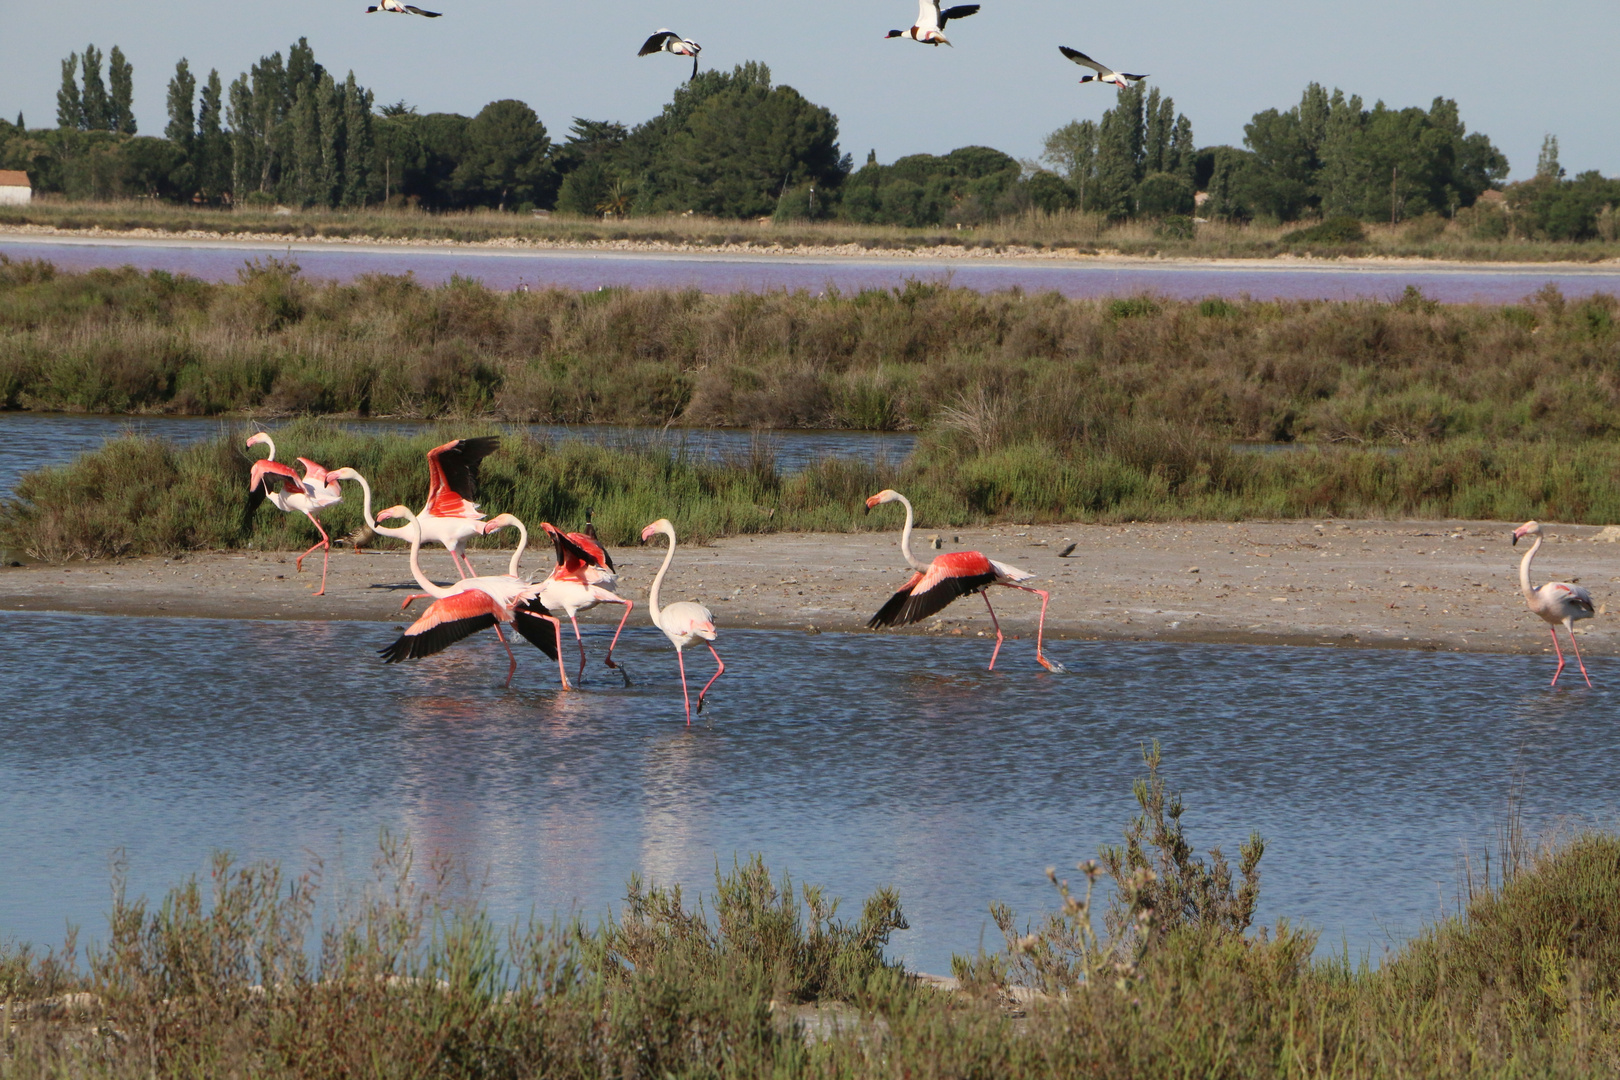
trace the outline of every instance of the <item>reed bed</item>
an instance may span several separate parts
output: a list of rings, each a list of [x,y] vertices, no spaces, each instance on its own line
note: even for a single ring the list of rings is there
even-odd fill
[[[557,443],[506,430],[501,451],[484,462],[480,503],[491,512],[512,512],[533,526],[544,520],[576,528],[588,509],[609,544],[633,544],[647,521],[670,516],[684,537],[699,542],[726,535],[800,531],[851,532],[892,526],[862,514],[865,497],[887,486],[908,492],[927,527],[1013,522],[1170,520],[1311,517],[1419,517],[1600,523],[1620,520],[1620,446],[1607,442],[1507,444],[1461,439],[1394,452],[1339,446],[1267,453],[1246,453],[1167,424],[1126,423],[1095,431],[1083,442],[1062,446],[1036,440],[982,446],[966,433],[928,439],[903,463],[831,457],[790,475],[779,470],[766,441],[733,460],[706,461],[660,445],[611,449],[572,440]],[[182,447],[143,437],[117,439],[68,465],[29,472],[0,507],[0,546],[51,562],[231,548],[302,549],[313,539],[307,520],[268,508],[246,515],[250,456],[242,446],[252,425],[234,434]],[[448,425],[409,438],[356,433],[328,421],[304,420],[271,429],[284,456],[358,468],[373,485],[374,511],[400,502],[418,506],[427,488],[426,450],[449,439],[502,432],[486,422]],[[353,484],[320,518],[332,537],[375,542],[363,529],[361,493]]]
[[[397,416],[511,421],[930,430],[952,420],[1067,442],[1121,419],[1170,423],[1219,440],[1408,445],[1458,438],[1588,440],[1620,433],[1620,301],[1602,294],[1575,300],[1549,288],[1512,306],[1436,305],[1414,290],[1389,302],[1171,301],[1149,295],[1089,301],[1014,292],[986,295],[931,282],[841,296],[635,291],[497,293],[466,279],[429,289],[406,277],[374,277],[343,285],[312,282],[275,260],[244,268],[241,283],[220,285],[131,269],[62,275],[48,265],[0,259],[0,408],[122,413]]]
[[[692,903],[678,887],[631,879],[618,917],[498,926],[465,888],[452,860],[416,867],[409,845],[383,835],[370,883],[331,895],[319,863],[295,877],[274,865],[239,866],[219,855],[206,879],[182,882],[157,903],[128,897],[116,881],[107,933],[80,953],[74,933],[60,951],[0,945],[0,1075],[8,1077],[625,1077],[1297,1077],[1369,1075],[1397,1078],[1613,1076],[1620,1056],[1620,837],[1583,832],[1540,847],[1504,849],[1506,873],[1474,889],[1464,908],[1405,943],[1375,968],[1344,955],[1315,959],[1316,932],[1291,924],[1252,928],[1264,842],[1246,842],[1235,873],[1219,850],[1197,856],[1153,747],[1135,791],[1141,811],[1117,845],[1077,869],[1087,886],[1074,891],[1053,871],[1056,909],[1026,929],[1000,904],[991,909],[1008,934],[1005,950],[956,957],[959,988],[950,994],[917,979],[883,956],[890,934],[907,926],[899,895],[880,889],[849,919],[822,890],[775,879],[757,856],[716,870],[714,891]]]
[[[820,249],[838,247],[921,252],[946,247],[1001,251],[1068,249],[1077,253],[1190,258],[1270,258],[1285,255],[1418,258],[1486,262],[1596,262],[1620,257],[1620,243],[1596,239],[1578,242],[1480,236],[1468,221],[1427,216],[1394,225],[1367,224],[1362,241],[1315,243],[1300,239],[1301,223],[1159,221],[1146,219],[1112,222],[1095,212],[1030,210],[979,226],[907,228],[836,221],[755,221],[676,215],[605,219],[554,214],[545,218],[488,210],[434,212],[377,207],[360,210],[268,208],[215,209],[167,204],[150,200],[71,202],[46,195],[25,208],[0,208],[0,226],[33,225],[70,230],[151,231],[173,234],[430,242],[576,244],[622,243],[708,247],[729,246]]]

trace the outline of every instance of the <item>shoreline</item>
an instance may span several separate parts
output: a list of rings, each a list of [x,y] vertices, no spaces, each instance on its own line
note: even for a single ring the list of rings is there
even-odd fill
[[[452,250],[464,255],[560,254],[674,258],[709,257],[727,261],[883,262],[962,262],[982,265],[1042,263],[1074,267],[1095,266],[1116,269],[1236,269],[1279,272],[1420,270],[1426,273],[1521,273],[1538,271],[1605,276],[1620,273],[1620,258],[1592,261],[1474,261],[1395,256],[1322,257],[1281,254],[1272,257],[1146,256],[1103,251],[1094,254],[1008,244],[995,249],[954,245],[900,248],[869,248],[857,243],[829,245],[717,244],[624,239],[587,241],[514,237],[479,240],[366,237],[291,236],[275,233],[224,233],[206,230],[169,231],[152,228],[115,230],[94,226],[87,229],[66,229],[55,226],[0,224],[0,251],[8,237],[46,244],[143,247],[209,247],[225,250],[381,248],[403,253],[441,253]]]
[[[912,546],[923,560],[936,550],[978,550],[1036,574],[1035,586],[1052,591],[1045,632],[1049,639],[1387,648],[1465,652],[1551,654],[1546,625],[1526,610],[1518,589],[1517,566],[1524,549],[1508,544],[1512,524],[1495,522],[1302,520],[1278,522],[1019,526],[917,531]],[[398,602],[414,588],[403,549],[353,553],[345,548],[333,551],[327,596],[314,599],[320,564],[312,555],[300,576],[293,571],[293,552],[233,551],[135,559],[0,567],[0,610],[173,617],[407,622]],[[894,530],[879,533],[734,536],[704,546],[682,545],[666,585],[667,599],[700,599],[714,610],[719,628],[865,633],[865,622],[906,578]],[[1607,626],[1607,600],[1620,581],[1620,529],[1551,525],[1532,580],[1578,580],[1593,591],[1600,615],[1577,626],[1584,655],[1620,657],[1620,633]],[[1002,657],[1022,665],[1040,608],[1037,597],[1001,588],[991,593],[1007,638]],[[663,550],[632,546],[611,549],[621,573],[619,591],[641,608]],[[981,604],[961,602],[906,632],[988,638],[993,634]],[[445,553],[432,548],[423,554],[424,568],[439,581],[453,580]],[[619,611],[605,607],[580,617],[599,629],[617,622]],[[534,575],[549,568],[549,553],[531,548],[523,571]],[[479,548],[471,552],[480,569],[498,568],[507,556]]]

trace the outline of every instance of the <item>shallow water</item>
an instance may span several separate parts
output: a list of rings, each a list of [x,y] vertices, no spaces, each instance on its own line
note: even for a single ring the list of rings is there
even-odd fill
[[[1201,850],[1219,842],[1231,854],[1252,828],[1266,837],[1261,917],[1287,916],[1323,929],[1325,944],[1378,954],[1455,900],[1459,851],[1491,840],[1516,769],[1523,774],[1531,833],[1565,814],[1612,824],[1620,801],[1620,762],[1606,702],[1620,662],[1592,663],[1597,690],[1547,691],[1545,658],[1345,650],[1059,642],[1051,649],[1071,670],[1054,676],[1034,666],[1029,641],[1009,641],[997,674],[982,672],[989,648],[979,639],[741,631],[722,629],[718,645],[729,666],[698,726],[684,727],[674,655],[638,610],[620,650],[636,683],[626,690],[598,664],[610,624],[587,629],[595,675],[585,692],[560,694],[542,656],[525,647],[513,690],[500,689],[505,660],[494,640],[468,642],[418,664],[386,668],[374,653],[393,636],[386,624],[217,621],[11,613],[0,615],[0,674],[8,706],[0,714],[0,937],[58,943],[67,920],[103,937],[111,853],[126,852],[132,892],[156,896],[224,848],[244,858],[325,859],[328,879],[363,880],[381,827],[408,832],[420,853],[455,852],[488,881],[485,897],[499,919],[610,908],[631,871],[707,889],[716,863],[760,851],[774,870],[826,885],[852,915],[875,886],[896,884],[912,926],[891,949],[921,971],[948,972],[950,953],[997,944],[985,905],[1002,899],[1029,917],[1053,906],[1043,868],[1070,865],[1121,835],[1144,741],[1162,740],[1167,778],[1186,794],[1189,834]],[[693,677],[708,678],[713,662],[692,653]]]
[[[777,290],[846,291],[903,286],[910,279],[941,281],[987,293],[1017,288],[1078,298],[1153,293],[1172,298],[1252,296],[1261,299],[1395,299],[1411,284],[1433,299],[1448,302],[1516,302],[1553,283],[1569,295],[1620,294],[1620,271],[1612,267],[1539,269],[1482,265],[1462,269],[1416,266],[1388,269],[1350,264],[1281,262],[1269,266],[1105,265],[1025,260],[709,255],[446,248],[410,248],[234,242],[101,242],[0,235],[0,252],[14,259],[43,258],[68,271],[127,265],[187,274],[212,281],[233,281],[246,260],[268,256],[292,257],[309,277],[347,281],[368,273],[415,274],[424,284],[441,284],[456,276],[474,278],[502,291],[527,285],[587,291],[607,287],[694,289],[712,293]]]
[[[653,446],[705,460],[746,459],[757,444],[770,450],[780,471],[794,473],[827,456],[848,456],[901,462],[911,451],[916,437],[907,433],[837,430],[788,430],[761,432],[716,428],[642,428],[613,425],[509,425],[510,429],[557,441],[575,439],[610,446]],[[247,422],[239,419],[48,414],[0,411],[0,498],[11,493],[22,473],[47,465],[65,464],[80,454],[99,449],[108,438],[136,433],[184,444],[242,431]],[[342,426],[370,434],[412,435],[438,423],[389,420],[338,421]]]

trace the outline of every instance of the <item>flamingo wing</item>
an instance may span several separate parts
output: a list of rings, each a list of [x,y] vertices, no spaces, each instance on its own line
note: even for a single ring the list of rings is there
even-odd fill
[[[280,477],[285,495],[307,494],[306,487],[303,479],[288,465],[266,459],[255,461],[250,473],[250,493],[258,489],[261,493],[261,498],[269,493],[274,483],[269,477]]]
[[[868,628],[909,625],[920,621],[942,610],[956,599],[980,590],[996,581],[999,575],[991,561],[978,552],[956,552],[937,557],[925,571],[915,574],[868,622]]]
[[[521,603],[514,610],[514,627],[522,636],[552,660],[556,660],[558,656],[558,623],[549,618],[542,617],[545,613],[544,608],[537,599]]]
[[[1549,592],[1556,601],[1564,603],[1589,615],[1595,613],[1594,601],[1589,591],[1582,586],[1559,582],[1546,585],[1544,589]]]
[[[495,625],[499,621],[496,600],[478,589],[470,589],[437,601],[391,645],[379,652],[385,663],[395,663],[432,655],[479,631]]]
[[[589,567],[605,567],[610,570],[614,569],[612,562],[601,545],[589,536],[581,533],[564,533],[551,524],[543,522],[541,527],[552,537],[555,547],[557,564],[566,576],[578,577]]]
[[[499,448],[499,436],[487,436],[478,438],[456,440],[430,450],[427,455],[430,477],[427,512],[438,517],[470,516],[476,513],[475,503],[481,461]]]

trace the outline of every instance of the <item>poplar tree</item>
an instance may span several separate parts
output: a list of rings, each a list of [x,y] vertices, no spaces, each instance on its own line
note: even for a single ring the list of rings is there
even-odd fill
[[[82,55],[82,87],[81,96],[83,115],[82,128],[93,131],[107,130],[109,126],[109,102],[101,67],[102,53],[93,45],[87,45]]]
[[[372,93],[358,85],[351,69],[347,77],[344,88],[345,115],[344,122],[346,141],[343,166],[344,184],[342,195],[342,205],[350,207],[363,207],[368,200],[372,181],[374,147],[371,119],[373,99]]]
[[[321,139],[317,88],[305,83],[297,86],[291,126],[291,169],[284,171],[282,186],[289,200],[308,205],[317,201],[321,158]]]
[[[211,201],[217,201],[230,188],[232,181],[232,147],[221,123],[222,101],[222,85],[217,69],[212,69],[201,95],[197,123],[196,143],[198,163],[197,180],[203,195]]]
[[[254,129],[256,110],[248,77],[245,72],[230,84],[227,117],[231,131],[231,189],[234,202],[240,202],[254,186],[259,171],[257,158],[259,139]]]
[[[169,81],[167,93],[168,122],[165,128],[165,137],[191,155],[195,152],[196,118],[194,108],[196,81],[189,68],[188,60],[183,58],[177,63],[175,75]]]
[[[137,123],[133,114],[133,69],[118,46],[114,45],[109,55],[109,73],[108,130],[133,135],[137,133]]]
[[[79,57],[76,52],[61,61],[62,82],[57,94],[58,111],[57,116],[58,128],[80,130],[84,128],[84,115],[81,94],[77,79]]]
[[[343,157],[345,146],[344,124],[346,115],[342,89],[338,87],[329,72],[322,71],[316,93],[320,151],[315,200],[319,205],[331,207],[340,201],[343,189]]]

